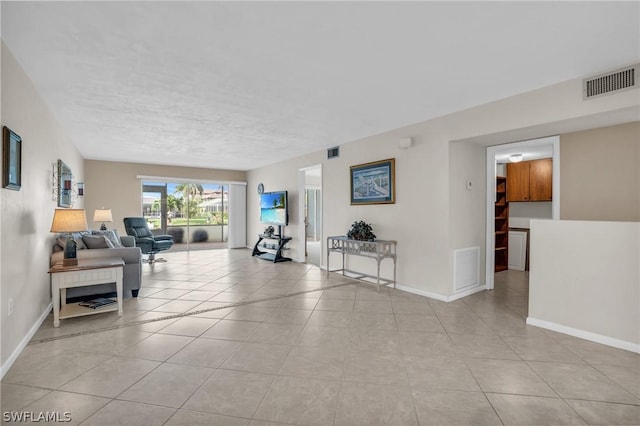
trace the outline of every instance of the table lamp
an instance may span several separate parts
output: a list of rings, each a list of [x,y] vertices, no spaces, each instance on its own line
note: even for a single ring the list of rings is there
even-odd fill
[[[102,222],[101,227],[100,225],[100,230],[107,230],[107,228],[105,224],[105,222],[113,222],[111,210],[109,209],[105,209],[104,207],[101,209],[96,209],[94,212],[93,222]]]
[[[73,266],[78,264],[77,257],[77,244],[73,237],[72,233],[88,230],[85,209],[55,209],[54,215],[51,227],[50,232],[55,233],[68,233],[65,243],[63,265],[66,266]]]

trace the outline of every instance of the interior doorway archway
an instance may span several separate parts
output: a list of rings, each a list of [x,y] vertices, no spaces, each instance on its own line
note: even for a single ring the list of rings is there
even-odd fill
[[[312,264],[316,266],[321,267],[322,262],[323,236],[322,224],[323,220],[322,193],[322,165],[320,164],[299,169],[299,216],[301,225],[298,230],[298,238],[300,242],[300,249],[296,261]]]
[[[542,147],[550,149],[550,156],[553,160],[552,181],[552,197],[551,220],[559,220],[560,216],[560,153],[559,136],[547,137],[487,147],[486,160],[486,174],[487,178],[486,185],[486,232],[485,245],[486,249],[485,282],[485,287],[488,291],[494,288],[495,240],[495,211],[497,166],[499,157],[515,153],[523,153],[540,151]]]

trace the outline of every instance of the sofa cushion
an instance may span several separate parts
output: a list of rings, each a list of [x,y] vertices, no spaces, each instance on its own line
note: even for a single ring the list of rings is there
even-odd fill
[[[76,245],[77,250],[85,249],[88,247],[84,244],[83,237],[85,235],[89,235],[89,232],[76,232],[71,234],[76,242],[77,246]],[[68,235],[69,234],[59,234],[56,239],[56,244],[62,249],[64,249]]]
[[[63,235],[59,235],[56,239],[56,244],[59,248],[64,249],[66,244],[67,236]],[[85,244],[83,243],[82,243],[83,245]],[[82,241],[81,239],[80,241]],[[76,242],[78,242],[77,240]]]
[[[117,230],[95,230],[90,233],[94,236],[99,235],[106,237],[105,238],[112,244],[114,248],[122,248],[123,246],[118,235]]]
[[[104,236],[100,235],[85,235],[82,237],[84,244],[88,247],[86,248],[90,249],[114,248],[113,244]]]

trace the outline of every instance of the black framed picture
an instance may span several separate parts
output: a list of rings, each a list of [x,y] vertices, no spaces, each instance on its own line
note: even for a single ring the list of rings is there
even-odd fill
[[[390,204],[395,203],[395,158],[358,165],[350,166],[351,188],[351,205],[372,204]]]
[[[4,125],[3,128],[3,187],[8,189],[17,190],[21,190],[21,146],[22,142],[21,137]]]

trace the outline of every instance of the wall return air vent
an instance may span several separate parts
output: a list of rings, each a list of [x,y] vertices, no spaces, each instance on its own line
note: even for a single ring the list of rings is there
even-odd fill
[[[583,96],[584,100],[603,95],[634,88],[638,86],[638,80],[640,76],[640,64],[634,64],[634,65],[596,76],[588,78],[583,80]]]

